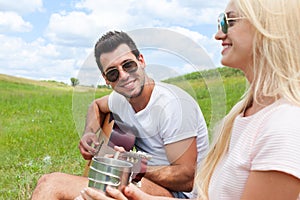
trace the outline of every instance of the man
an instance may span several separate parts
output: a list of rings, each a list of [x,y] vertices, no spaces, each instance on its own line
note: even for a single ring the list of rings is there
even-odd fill
[[[189,194],[192,190],[195,171],[197,163],[203,158],[208,146],[208,138],[206,124],[200,109],[195,100],[185,92],[177,87],[169,84],[155,82],[146,74],[145,69],[146,66],[144,58],[137,48],[134,42],[125,32],[109,32],[102,36],[95,46],[95,56],[97,64],[107,84],[111,86],[114,91],[108,96],[105,96],[94,101],[89,108],[86,122],[85,133],[81,139],[79,147],[81,153],[85,159],[92,159],[90,143],[95,140],[95,133],[100,127],[107,113],[112,112],[116,114],[120,120],[137,130],[135,134],[136,139],[135,144],[136,149],[150,154],[152,157],[148,164],[147,170],[144,177],[141,181],[141,189],[149,194],[182,198],[188,198]],[[86,187],[88,183],[87,178],[58,173],[43,176],[39,181],[33,195],[33,199],[40,199],[51,196],[54,199],[72,199],[79,195],[79,191]],[[49,189],[51,185],[56,188]],[[48,190],[52,191],[47,193]]]

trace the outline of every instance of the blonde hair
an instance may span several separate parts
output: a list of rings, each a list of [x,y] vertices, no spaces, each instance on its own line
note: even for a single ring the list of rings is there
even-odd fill
[[[197,173],[195,182],[199,195],[202,199],[208,198],[208,188],[211,177],[217,165],[223,157],[228,151],[232,128],[235,118],[254,102],[262,104],[260,97],[270,97],[274,99],[284,98],[294,104],[300,106],[300,26],[298,25],[300,17],[300,0],[233,0],[232,1],[238,10],[253,26],[255,30],[253,44],[253,59],[252,61],[253,79],[247,91],[240,102],[233,108],[223,120],[216,132],[216,137],[212,144],[207,156],[204,160]]]

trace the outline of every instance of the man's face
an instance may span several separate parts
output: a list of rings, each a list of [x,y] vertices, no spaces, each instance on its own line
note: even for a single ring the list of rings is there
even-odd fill
[[[137,59],[130,49],[126,44],[122,44],[113,51],[108,53],[103,53],[100,57],[100,61],[103,67],[104,74],[103,76],[105,79],[107,84],[110,84],[115,91],[123,95],[127,98],[133,98],[138,96],[141,94],[143,87],[145,83],[145,70],[144,72],[145,64],[144,59],[142,55]],[[115,80],[111,80],[109,77],[109,73],[114,75]]]

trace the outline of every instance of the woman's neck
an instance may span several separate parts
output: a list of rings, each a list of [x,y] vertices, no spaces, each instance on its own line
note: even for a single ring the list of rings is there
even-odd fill
[[[275,98],[273,97],[258,97],[257,100],[253,100],[248,106],[245,110],[244,113],[244,115],[245,117],[250,116],[258,112],[264,108],[272,104],[273,102],[274,104]]]

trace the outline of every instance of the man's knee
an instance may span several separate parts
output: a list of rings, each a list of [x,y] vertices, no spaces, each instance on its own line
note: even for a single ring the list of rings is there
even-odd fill
[[[88,181],[87,177],[84,177],[67,174],[58,172],[54,172],[52,173],[43,175],[38,181],[37,185],[33,193],[33,198],[31,199],[43,199],[42,197],[46,197],[47,195],[47,198],[43,198],[46,199],[73,199],[79,195],[81,190],[88,185]]]
[[[37,183],[37,187],[46,186],[51,186],[53,183],[54,185],[59,183],[59,178],[61,178],[63,174],[59,172],[52,172],[54,173],[45,174],[40,177]]]
[[[65,174],[58,172],[52,172],[54,173],[45,174],[40,177],[37,183],[37,185],[34,191],[34,193],[38,193],[36,192],[43,193],[49,193],[49,192],[53,194],[57,193],[59,188],[61,188],[64,184],[63,185],[64,178],[63,178]]]
[[[55,173],[46,174],[42,175],[39,179],[37,183],[37,185],[33,192],[32,196],[32,200],[38,199],[42,199],[46,197],[54,199],[55,195],[57,192],[55,188],[56,188],[59,181],[57,181],[58,177],[60,177],[61,173],[57,172],[53,172]]]

